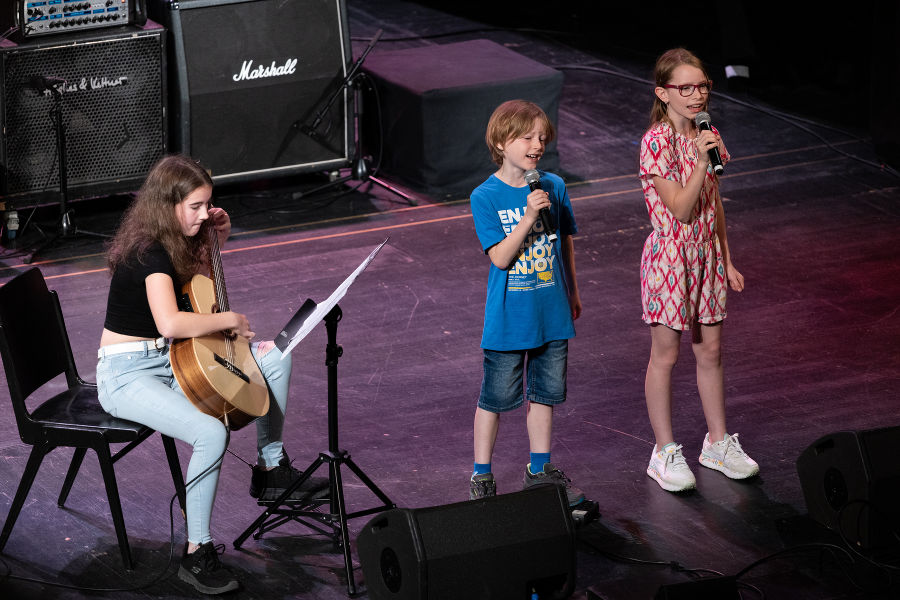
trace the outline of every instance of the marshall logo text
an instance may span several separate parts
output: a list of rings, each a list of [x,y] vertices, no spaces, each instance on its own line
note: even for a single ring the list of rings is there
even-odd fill
[[[287,60],[281,65],[277,65],[273,60],[270,66],[265,66],[261,65],[254,67],[252,60],[245,60],[241,68],[240,73],[233,75],[233,81],[239,81],[263,78],[283,76],[295,73],[298,59],[292,58]]]

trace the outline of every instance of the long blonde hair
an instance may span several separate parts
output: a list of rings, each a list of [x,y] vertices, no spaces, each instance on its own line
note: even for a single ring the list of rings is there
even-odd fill
[[[209,264],[210,251],[209,232],[210,222],[206,221],[194,237],[185,237],[175,213],[175,206],[196,190],[204,186],[212,187],[212,181],[208,173],[194,160],[182,155],[170,155],[159,160],[151,169],[136,198],[126,210],[118,230],[107,249],[107,263],[111,272],[121,265],[134,260],[141,261],[144,254],[153,243],[158,242],[169,255],[179,279],[176,284],[183,285],[204,265]]]
[[[710,79],[702,62],[695,54],[684,48],[673,48],[665,52],[657,59],[654,71],[654,78],[656,87],[661,87],[670,83],[674,70],[681,65],[689,65],[697,68],[703,72],[705,79]],[[654,99],[650,114],[650,128],[661,122],[669,123],[670,127],[674,125],[667,115],[667,105],[659,97],[654,94]],[[709,97],[707,94],[706,103],[708,104]]]

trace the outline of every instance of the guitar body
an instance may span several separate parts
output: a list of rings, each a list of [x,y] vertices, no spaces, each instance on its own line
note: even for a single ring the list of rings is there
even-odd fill
[[[198,409],[227,423],[235,431],[268,412],[269,396],[266,382],[252,354],[249,341],[240,336],[230,337],[223,333],[174,341],[170,349],[170,357],[175,377],[187,397]],[[184,297],[189,303],[191,312],[209,314],[219,311],[214,281],[202,275],[196,275],[182,289]]]

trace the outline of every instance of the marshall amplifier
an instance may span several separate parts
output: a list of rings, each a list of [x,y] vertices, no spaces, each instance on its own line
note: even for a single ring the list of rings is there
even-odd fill
[[[22,38],[123,25],[145,25],[146,19],[145,0],[3,0],[9,4],[0,12],[0,30],[5,31],[11,27],[18,29]]]
[[[349,91],[342,86],[352,57],[344,0],[150,0],[150,15],[169,29],[171,149],[192,156],[210,170],[216,183],[239,181],[338,168],[349,164],[352,140],[348,104]]]
[[[58,38],[51,37],[14,43],[8,40],[0,44],[0,195],[12,204],[59,192],[59,157],[56,131],[50,113],[57,101],[61,110],[67,165],[67,189],[73,197],[125,192],[137,189],[152,164],[165,154],[166,146],[165,81],[165,30],[149,20],[144,27],[126,27],[114,32],[81,32]]]

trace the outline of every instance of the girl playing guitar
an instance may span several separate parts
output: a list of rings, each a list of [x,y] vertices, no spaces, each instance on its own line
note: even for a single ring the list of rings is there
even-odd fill
[[[186,506],[187,543],[178,576],[204,594],[216,594],[238,589],[239,583],[220,562],[210,534],[211,511],[217,488],[221,460],[227,444],[226,417],[201,411],[183,390],[182,377],[175,377],[168,340],[223,336],[240,341],[252,352],[251,364],[258,369],[269,394],[257,420],[258,457],[249,492],[256,498],[274,500],[300,475],[284,454],[281,440],[291,372],[291,360],[281,360],[281,352],[272,342],[248,343],[255,337],[246,315],[228,310],[217,312],[190,312],[179,309],[179,291],[197,274],[210,273],[210,265],[217,260],[218,247],[228,238],[231,226],[227,212],[211,205],[212,181],[205,169],[188,157],[174,155],[163,158],[151,170],[132,205],[126,210],[121,224],[108,249],[107,262],[112,276],[98,358],[97,379],[100,402],[105,410],[115,416],[138,422],[194,447],[187,473]]]

